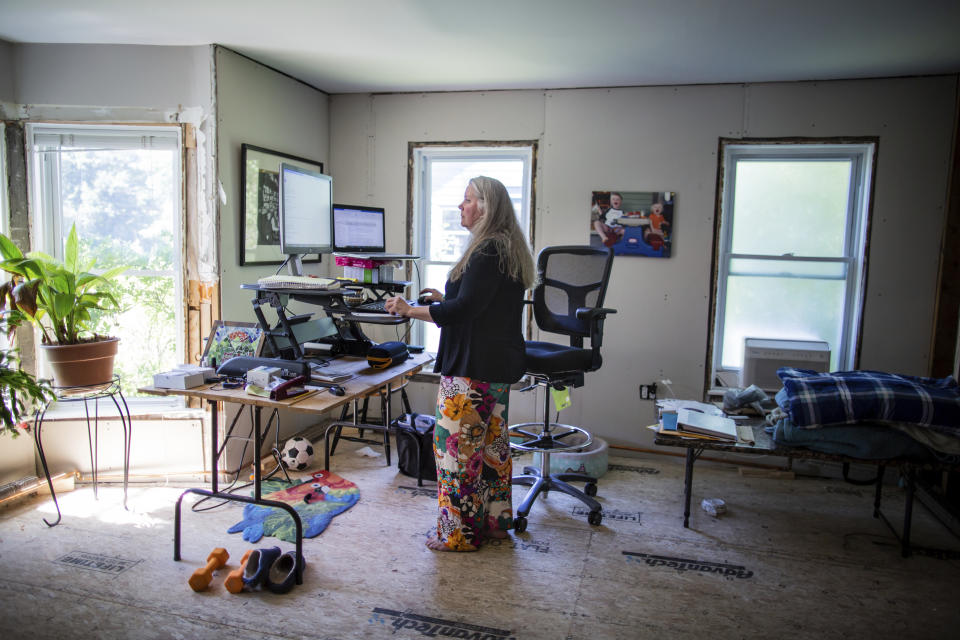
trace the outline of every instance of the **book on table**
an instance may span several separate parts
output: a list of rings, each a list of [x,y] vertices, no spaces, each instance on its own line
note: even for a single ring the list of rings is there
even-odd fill
[[[705,435],[729,441],[737,441],[737,429],[736,424],[732,419],[722,416],[708,414],[695,410],[682,408],[677,411],[677,427],[678,435]]]
[[[657,433],[666,435],[698,440],[721,441],[725,440],[704,434],[678,430],[678,414],[675,412],[664,412],[658,424],[652,427]]]

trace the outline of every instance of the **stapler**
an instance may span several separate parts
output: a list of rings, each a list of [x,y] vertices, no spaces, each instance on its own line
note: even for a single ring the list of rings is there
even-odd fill
[[[301,395],[307,391],[304,387],[308,380],[306,376],[299,376],[285,381],[271,388],[270,393],[270,399],[280,401]]]

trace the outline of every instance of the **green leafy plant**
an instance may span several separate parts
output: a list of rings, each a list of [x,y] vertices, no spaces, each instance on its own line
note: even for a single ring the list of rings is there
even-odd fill
[[[101,274],[91,273],[95,260],[82,264],[79,254],[79,244],[75,225],[67,236],[64,260],[60,261],[42,252],[32,252],[26,255],[5,235],[0,234],[0,268],[13,276],[11,281],[3,285],[5,295],[0,295],[0,310],[6,308],[6,302],[41,330],[43,344],[72,345],[104,339],[93,331],[96,311],[119,310],[119,305],[111,291],[114,286],[113,278],[127,270],[126,266],[115,267]]]
[[[29,424],[26,420],[38,406],[54,397],[48,380],[38,379],[20,368],[20,361],[17,349],[0,345],[0,429],[15,438],[29,429]],[[26,316],[16,309],[1,309],[0,314],[0,332],[11,339],[15,330],[24,320]],[[10,295],[9,283],[4,283],[0,288],[0,294],[5,298]]]

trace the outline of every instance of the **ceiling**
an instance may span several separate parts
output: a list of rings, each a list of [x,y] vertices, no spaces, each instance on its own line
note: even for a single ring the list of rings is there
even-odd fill
[[[467,3],[456,0],[171,0],[0,0],[0,39],[16,43],[79,43],[169,45],[219,44],[329,93],[568,88],[816,80],[960,73],[960,2],[953,0],[491,0]]]

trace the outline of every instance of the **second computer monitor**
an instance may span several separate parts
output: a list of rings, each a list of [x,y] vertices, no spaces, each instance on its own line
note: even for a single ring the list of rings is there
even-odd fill
[[[380,253],[385,251],[385,232],[384,209],[376,207],[338,204],[333,204],[333,237],[334,251],[339,252],[368,253]]]

